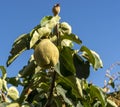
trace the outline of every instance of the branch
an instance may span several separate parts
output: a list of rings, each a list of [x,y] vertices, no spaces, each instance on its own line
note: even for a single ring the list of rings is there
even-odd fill
[[[52,77],[52,80],[50,88],[50,93],[48,97],[48,99],[44,107],[50,107],[51,100],[53,95],[53,91],[55,84],[56,75],[56,71],[54,70]]]
[[[53,69],[52,82],[51,81],[50,93],[48,97],[48,99],[44,107],[50,107],[51,100],[53,95],[53,89],[55,85],[56,73],[57,72]],[[59,46],[59,33],[58,28],[59,30],[59,25],[58,24],[55,26],[54,33],[56,33],[57,39],[57,46]]]

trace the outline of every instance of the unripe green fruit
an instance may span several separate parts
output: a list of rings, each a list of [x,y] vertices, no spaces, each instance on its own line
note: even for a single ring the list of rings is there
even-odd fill
[[[39,44],[35,47],[34,54],[34,58],[37,64],[41,67],[45,68],[49,68],[54,66],[58,63],[59,57],[59,52],[57,47],[48,39],[45,39],[41,40]]]

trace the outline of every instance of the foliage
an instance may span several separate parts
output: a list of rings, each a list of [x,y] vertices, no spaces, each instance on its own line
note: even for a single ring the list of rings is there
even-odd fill
[[[7,66],[9,66],[15,59],[21,55],[24,51],[32,49],[34,50],[37,45],[41,40],[46,38],[51,40],[59,50],[59,62],[53,67],[48,68],[48,69],[38,66],[32,54],[31,57],[28,61],[28,64],[26,65],[20,70],[18,75],[14,77],[7,77],[7,75],[6,70],[4,66],[0,66],[2,73],[0,80],[0,106],[15,107],[71,107],[107,107],[110,105],[113,107],[111,101],[108,102],[106,95],[101,88],[96,86],[96,85],[88,83],[86,79],[89,77],[90,69],[91,64],[92,66],[95,70],[97,70],[102,67],[103,67],[102,61],[99,56],[96,52],[83,45],[82,46],[82,42],[78,36],[73,33],[72,32],[72,27],[66,22],[60,22],[60,16],[56,15],[57,16],[47,16],[43,17],[43,18],[38,25],[31,30],[30,33],[19,36],[14,42],[7,61]],[[78,44],[81,48],[79,50],[75,50],[73,47],[74,43]],[[18,92],[16,87],[20,86],[19,85],[23,87],[23,89],[21,93]],[[7,84],[11,84],[11,87],[8,88]]]

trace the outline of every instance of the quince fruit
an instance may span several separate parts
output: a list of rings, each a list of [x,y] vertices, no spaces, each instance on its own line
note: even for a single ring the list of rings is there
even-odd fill
[[[48,39],[45,39],[41,40],[35,48],[34,53],[34,58],[36,62],[40,67],[47,68],[53,67],[58,63],[59,57],[59,51],[57,47]]]

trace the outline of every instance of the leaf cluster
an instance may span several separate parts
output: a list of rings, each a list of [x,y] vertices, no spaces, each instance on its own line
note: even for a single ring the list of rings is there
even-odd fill
[[[31,57],[28,61],[28,64],[23,67],[19,72],[17,76],[13,77],[7,77],[5,68],[2,66],[0,66],[1,72],[2,70],[2,75],[0,79],[0,90],[1,92],[0,97],[1,106],[14,107],[24,106],[27,107],[47,107],[49,103],[49,107],[108,107],[108,101],[107,101],[105,93],[103,92],[101,88],[100,88],[95,85],[88,83],[86,79],[89,77],[90,71],[90,66],[91,66],[95,69],[93,70],[97,70],[102,67],[103,67],[102,60],[101,60],[99,55],[94,51],[83,45],[82,46],[82,42],[78,36],[72,33],[72,27],[66,22],[60,22],[60,17],[58,16],[45,16],[40,22],[40,24],[39,24],[30,31],[30,33],[24,34],[18,37],[14,42],[7,61],[7,66],[8,66],[21,54],[25,51],[28,50],[32,49],[34,50],[36,46],[42,39],[47,38],[51,40],[56,46],[59,50],[59,61],[55,67],[47,69],[41,67],[37,65],[36,60],[35,62],[34,58],[32,54]],[[73,47],[74,43],[78,44],[81,48],[79,50],[75,50]],[[15,87],[18,87],[19,85],[23,87],[22,91],[19,95],[19,93]],[[8,89],[7,84],[11,84],[12,86]]]

